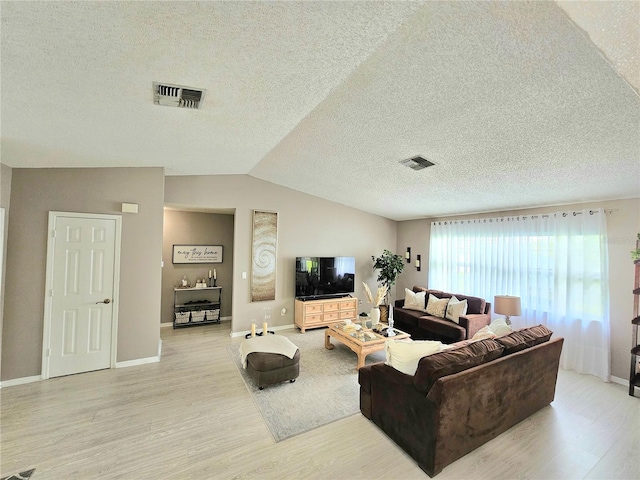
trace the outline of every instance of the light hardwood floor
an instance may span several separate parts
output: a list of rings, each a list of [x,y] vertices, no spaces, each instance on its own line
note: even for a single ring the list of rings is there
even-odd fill
[[[243,478],[278,479],[428,479],[408,456],[362,415],[358,414],[275,444],[236,369],[227,355],[226,346],[242,339],[229,337],[229,323],[178,330],[162,328],[163,354],[160,363],[88,373],[1,389],[0,476],[35,467],[33,480],[110,479],[220,479]],[[630,398],[624,385],[606,384],[596,378],[560,371],[556,400],[548,407],[443,470],[436,478],[443,480],[458,478],[481,479],[636,479],[640,478],[640,398]]]

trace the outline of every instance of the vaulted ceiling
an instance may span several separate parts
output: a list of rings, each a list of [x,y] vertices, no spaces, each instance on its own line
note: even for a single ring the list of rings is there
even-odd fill
[[[1,162],[13,167],[162,166],[168,175],[246,174],[395,220],[624,198],[640,198],[640,4],[636,2],[347,2],[1,2]],[[202,110],[155,106],[151,83],[155,81],[206,89]],[[436,165],[416,172],[398,161],[417,155],[426,157]]]

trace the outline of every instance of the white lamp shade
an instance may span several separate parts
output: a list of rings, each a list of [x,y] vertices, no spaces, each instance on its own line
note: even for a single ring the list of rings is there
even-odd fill
[[[494,296],[494,313],[509,316],[517,316],[521,315],[521,304],[520,297],[515,296],[499,295]]]

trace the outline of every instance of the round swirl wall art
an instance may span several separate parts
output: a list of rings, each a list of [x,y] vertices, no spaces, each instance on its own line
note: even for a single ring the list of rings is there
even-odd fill
[[[260,301],[275,300],[276,276],[277,234],[277,221],[278,213],[272,212],[253,210],[253,217],[252,263],[251,286],[251,301]]]

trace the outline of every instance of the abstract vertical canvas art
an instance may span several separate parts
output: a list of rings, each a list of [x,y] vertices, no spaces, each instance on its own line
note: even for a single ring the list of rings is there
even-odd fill
[[[253,217],[252,261],[251,284],[251,301],[262,301],[275,300],[276,278],[276,266],[278,213],[272,212],[253,210]]]

